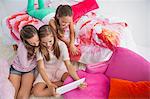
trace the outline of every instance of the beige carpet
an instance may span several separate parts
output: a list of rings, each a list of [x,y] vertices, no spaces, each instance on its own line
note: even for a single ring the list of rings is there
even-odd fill
[[[63,96],[55,97],[37,97],[31,96],[30,99],[63,99]]]

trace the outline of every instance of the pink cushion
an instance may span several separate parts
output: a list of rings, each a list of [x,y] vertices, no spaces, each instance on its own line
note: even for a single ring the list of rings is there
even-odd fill
[[[82,90],[78,88],[66,93],[62,96],[64,96],[64,99],[108,99],[109,93],[109,80],[105,75],[100,73],[94,74],[87,73],[83,71],[78,71],[78,74],[80,77],[81,78],[85,77],[86,78],[86,82],[88,85],[88,87]],[[68,77],[65,81],[64,83],[66,84],[71,82],[73,81],[71,77]]]
[[[97,4],[96,0],[85,0],[81,2],[79,2],[79,3],[72,6],[73,14],[74,12],[73,20],[75,21],[82,16],[88,12],[95,9],[99,8],[98,4]]]
[[[128,49],[124,48],[118,47],[114,53],[113,54],[110,60],[108,69],[107,70],[105,74],[110,77],[122,79],[133,81],[150,81],[150,76],[148,76],[150,73],[150,69],[149,71],[150,66],[150,62],[146,60],[141,56],[134,52]]]
[[[91,64],[87,64],[86,67],[86,72],[91,73],[105,73],[105,71],[106,71],[108,66],[108,62],[98,62],[100,63]]]

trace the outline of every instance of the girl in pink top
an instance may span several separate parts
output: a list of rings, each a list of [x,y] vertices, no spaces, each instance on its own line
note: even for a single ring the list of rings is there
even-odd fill
[[[39,74],[34,83],[33,92],[34,95],[37,96],[47,96],[56,95],[55,91],[55,87],[56,88],[62,85],[64,80],[67,78],[68,74],[70,74],[74,80],[78,80],[80,79],[75,70],[75,69],[71,63],[70,60],[67,47],[65,43],[60,40],[57,39],[56,34],[52,28],[53,27],[47,26],[49,25],[45,25],[41,27],[40,27],[39,31],[40,45],[40,50],[37,54],[37,57]],[[79,87],[83,88],[87,85],[84,83]]]
[[[36,56],[37,55],[35,55],[38,50],[39,40],[38,34],[38,30],[32,25],[27,25],[23,27],[20,32],[20,35],[22,42],[21,41],[18,45],[17,53],[12,63],[10,70],[10,76],[9,78],[13,85],[15,89],[15,95],[14,99],[28,99],[30,94],[30,91],[32,87],[32,85],[34,78],[34,73],[33,75],[36,65],[37,67]]]

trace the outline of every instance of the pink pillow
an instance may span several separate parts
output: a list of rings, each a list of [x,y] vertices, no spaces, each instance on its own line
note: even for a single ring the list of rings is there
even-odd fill
[[[74,22],[79,18],[88,12],[95,9],[99,8],[98,4],[97,4],[96,0],[85,0],[81,2],[79,2],[79,3],[72,6],[73,14],[74,14],[73,18]]]
[[[110,81],[109,80],[105,75],[100,73],[94,74],[87,73],[83,71],[78,71],[78,74],[80,78],[85,78],[86,80],[86,82],[88,86],[84,89],[82,89],[82,90],[78,88],[68,92],[64,94],[63,93],[64,99],[108,99],[109,93],[109,85]],[[64,83],[67,84],[73,81],[74,80],[70,77],[68,77],[65,81]]]
[[[108,62],[98,62],[100,63],[91,64],[87,64],[86,67],[86,72],[91,73],[105,73],[105,71],[106,71],[108,66]]]

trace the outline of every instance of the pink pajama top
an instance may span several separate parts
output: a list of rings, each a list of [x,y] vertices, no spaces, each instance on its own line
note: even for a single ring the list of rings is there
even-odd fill
[[[19,42],[16,56],[15,57],[12,62],[12,65],[15,70],[22,72],[28,72],[34,69],[37,65],[36,57],[32,59],[28,60],[27,55],[27,50],[22,42]]]

